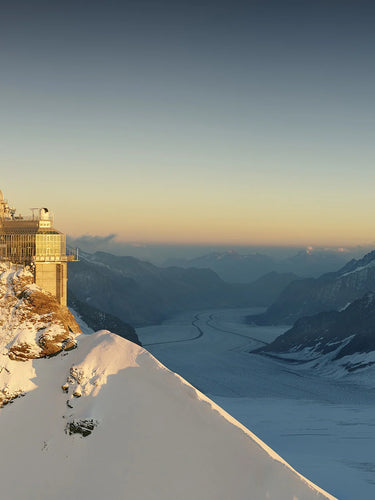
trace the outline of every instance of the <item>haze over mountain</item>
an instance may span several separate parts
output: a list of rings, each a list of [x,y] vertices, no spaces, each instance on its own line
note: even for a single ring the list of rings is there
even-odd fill
[[[375,251],[369,253],[359,260],[353,259],[338,271],[325,274],[316,279],[312,278],[298,280],[289,284],[274,303],[269,307],[265,313],[259,316],[249,318],[250,321],[254,321],[258,324],[291,324],[301,317],[318,313],[323,311],[338,310],[345,307],[354,300],[361,298],[364,294],[375,290]]]
[[[249,283],[263,275],[273,271],[281,273],[294,273],[302,277],[316,277],[323,273],[337,269],[343,266],[350,258],[350,253],[341,251],[307,248],[296,253],[280,259],[259,252],[247,254],[242,254],[233,250],[222,252],[215,252],[190,259],[168,259],[164,265],[175,265],[185,267],[209,268],[216,272],[221,278],[228,282]]]
[[[229,284],[220,279],[214,271],[207,269],[170,267],[161,268],[147,262],[130,257],[121,257],[102,252],[97,252],[93,254],[81,253],[80,262],[73,264],[69,269],[68,288],[79,300],[113,315],[133,325],[153,324],[158,323],[170,315],[180,311],[206,308],[262,306],[271,303],[285,286],[297,277],[290,273],[283,274],[271,273],[263,277],[253,284]]]

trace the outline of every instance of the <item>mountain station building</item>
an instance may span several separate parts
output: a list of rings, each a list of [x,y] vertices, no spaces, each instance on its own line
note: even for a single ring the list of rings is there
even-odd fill
[[[54,295],[61,305],[67,306],[67,262],[77,260],[77,255],[67,255],[66,248],[66,238],[64,234],[54,228],[52,215],[47,208],[33,208],[31,217],[24,217],[16,214],[16,210],[10,207],[0,191],[0,260],[30,266],[34,276],[34,282],[40,287]]]

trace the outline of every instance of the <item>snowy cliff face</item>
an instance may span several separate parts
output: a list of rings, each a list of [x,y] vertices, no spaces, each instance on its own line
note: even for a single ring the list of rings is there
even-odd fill
[[[375,365],[375,293],[369,292],[359,299],[350,304],[341,311],[330,311],[304,317],[296,321],[293,327],[271,343],[257,351],[296,363],[300,363],[303,367],[308,368],[312,367],[321,371],[328,375],[342,376],[355,374],[357,378],[373,380]]]
[[[9,267],[4,264],[0,264],[0,350],[2,355],[0,369],[0,407],[34,386],[31,380],[33,375],[32,360],[55,355],[61,351],[73,349],[76,345],[75,338],[76,334],[80,333],[80,329],[74,318],[67,308],[60,305],[53,296],[37,287],[33,282],[33,275],[23,268]]]
[[[75,323],[66,311],[55,308],[53,301],[48,305],[50,297],[34,287],[27,272],[2,269],[1,278],[1,304],[3,364],[1,374],[1,386],[15,395],[17,386],[25,397],[16,399],[0,410],[0,469],[3,475],[2,498],[9,500],[78,498],[95,500],[103,498],[137,500],[141,499],[186,500],[262,499],[275,500],[313,500],[333,498],[293,470],[290,466],[247,429],[180,377],[168,370],[143,348],[107,331],[76,336],[70,332]],[[68,350],[63,347],[75,344],[78,348]]]

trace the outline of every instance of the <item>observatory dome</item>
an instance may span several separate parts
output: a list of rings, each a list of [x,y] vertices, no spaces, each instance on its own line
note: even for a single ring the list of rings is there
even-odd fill
[[[49,210],[46,208],[41,208],[39,212],[40,212],[40,219],[43,220],[48,220],[50,219],[49,214]]]

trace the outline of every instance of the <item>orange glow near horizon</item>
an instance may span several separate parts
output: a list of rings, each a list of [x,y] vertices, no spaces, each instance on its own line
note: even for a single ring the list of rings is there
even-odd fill
[[[339,190],[332,191],[330,184],[315,185],[298,179],[273,179],[266,185],[260,178],[255,185],[245,175],[229,187],[221,178],[213,179],[211,183],[195,183],[190,179],[165,186],[162,181],[144,182],[129,179],[129,183],[109,181],[107,177],[102,181],[89,184],[83,192],[79,185],[62,185],[58,193],[51,190],[33,193],[32,188],[15,186],[10,200],[24,216],[29,213],[28,207],[37,205],[38,200],[55,214],[55,227],[74,237],[89,235],[105,236],[109,234],[116,234],[117,241],[157,244],[250,246],[255,245],[282,246],[344,246],[371,245],[374,239],[372,218],[373,204],[373,195],[370,181],[362,190],[346,182]],[[67,204],[66,191],[70,198]]]
[[[258,245],[281,246],[348,246],[370,244],[374,241],[369,221],[352,226],[348,233],[346,221],[326,220],[322,223],[317,222],[311,218],[296,217],[292,219],[274,216],[272,220],[264,215],[255,220],[250,220],[244,216],[231,220],[227,218],[214,218],[210,215],[194,218],[181,214],[177,217],[162,218],[158,216],[150,217],[143,215],[127,220],[125,216],[119,220],[113,221],[97,218],[93,222],[83,217],[75,221],[74,228],[67,214],[63,217],[59,217],[56,222],[56,226],[72,236],[77,237],[86,234],[104,236],[114,233],[118,241],[160,244],[234,245],[239,246]]]
[[[84,2],[64,2],[64,29],[49,29],[56,24],[57,8],[15,12],[6,18],[10,27],[1,34],[12,53],[3,52],[1,156],[1,189],[11,205],[27,216],[30,207],[48,207],[55,216],[55,226],[69,235],[117,235],[118,240],[159,244],[204,245],[351,246],[369,244],[373,241],[375,158],[372,109],[375,75],[370,10],[355,6],[339,9],[334,2],[294,2],[288,7],[279,2],[241,2],[241,7],[213,1],[210,7],[194,2],[182,10],[177,1],[163,7],[157,2],[130,2],[94,2],[89,21],[77,26],[77,12],[86,17]],[[43,29],[43,36],[30,31],[30,15]]]

